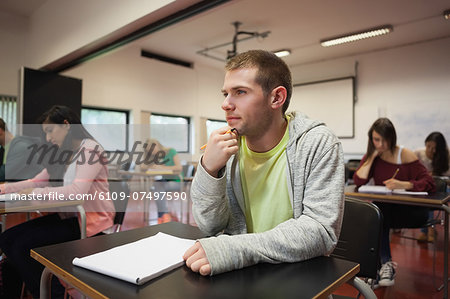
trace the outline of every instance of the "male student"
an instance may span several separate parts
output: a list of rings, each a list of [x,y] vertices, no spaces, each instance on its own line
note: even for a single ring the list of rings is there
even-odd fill
[[[40,139],[26,136],[15,136],[9,131],[5,122],[1,117],[0,119],[0,147],[3,153],[3,160],[0,167],[0,182],[9,181],[18,181],[28,179],[33,177],[44,168],[38,163],[39,155],[33,155],[33,145],[39,145]]]
[[[343,154],[340,142],[323,123],[309,119],[302,115],[293,113],[286,115],[292,91],[291,74],[286,64],[272,53],[259,50],[253,50],[238,55],[227,62],[225,78],[222,92],[225,98],[221,108],[225,111],[228,126],[212,133],[200,162],[192,186],[193,215],[200,229],[207,234],[215,237],[201,239],[184,254],[187,267],[203,275],[212,275],[264,262],[275,263],[300,261],[331,253],[337,242],[342,221],[344,198],[344,169]]]

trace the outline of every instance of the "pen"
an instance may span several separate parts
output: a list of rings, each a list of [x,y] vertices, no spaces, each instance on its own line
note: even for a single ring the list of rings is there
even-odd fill
[[[233,128],[229,130],[224,134],[230,134],[235,131],[237,131],[237,129]],[[203,144],[205,145],[201,146],[200,150],[204,150],[206,148],[207,144]]]
[[[391,179],[394,179],[398,173],[399,172],[399,168],[397,168]]]

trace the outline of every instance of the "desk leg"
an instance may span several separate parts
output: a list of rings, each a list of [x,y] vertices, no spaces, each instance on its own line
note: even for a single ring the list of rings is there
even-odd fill
[[[82,205],[76,205],[77,209],[80,214],[80,218],[81,226],[80,228],[81,232],[81,239],[87,238],[86,237],[86,215],[85,210]]]
[[[1,220],[2,224],[1,232],[4,232],[6,229],[6,214],[2,214],[1,216]]]
[[[40,288],[40,299],[51,299],[51,283],[53,275],[53,273],[46,267],[45,267],[41,275]],[[87,298],[83,295],[81,295],[81,299]]]
[[[369,284],[357,277],[353,277],[353,279],[349,280],[348,283],[349,284],[353,286],[356,289],[367,299],[377,299],[377,297],[374,292],[369,285]]]
[[[49,269],[45,267],[41,275],[40,288],[40,298],[43,299],[49,299],[51,298],[51,294],[50,292],[51,288],[51,284],[52,274]]]
[[[446,204],[444,207],[444,272],[443,279],[444,296],[442,296],[446,299],[448,298],[448,260],[449,230],[449,217],[450,209]]]
[[[150,203],[148,199],[144,195],[144,220],[147,226],[149,223],[150,218],[149,213]],[[144,194],[148,193],[146,192],[151,192],[150,187],[151,189],[151,185],[148,177],[144,177]]]

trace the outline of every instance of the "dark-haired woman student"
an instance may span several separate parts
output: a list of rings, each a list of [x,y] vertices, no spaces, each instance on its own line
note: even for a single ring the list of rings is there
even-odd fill
[[[425,142],[425,149],[416,150],[415,152],[419,159],[429,172],[433,176],[446,177],[450,177],[450,161],[449,152],[445,138],[442,133],[438,132],[432,132],[426,137]],[[434,242],[436,231],[431,227],[425,227],[420,230],[422,231],[418,238],[418,242]],[[430,211],[429,218],[433,218],[433,211]]]
[[[397,139],[395,129],[391,121],[386,118],[378,118],[371,127],[368,132],[368,144],[367,151],[353,177],[355,183],[358,187],[368,183],[370,179],[373,179],[375,185],[383,185],[390,189],[404,189],[412,191],[423,191],[434,192],[435,188],[434,181],[425,168],[420,162],[415,154],[410,150],[397,145]],[[379,276],[376,282],[379,286],[392,286],[394,282],[396,263],[392,261],[390,246],[389,234],[390,228],[397,228],[420,227],[427,221],[428,215],[428,209],[423,207],[382,203],[377,202],[376,204],[380,209],[383,215],[383,225],[381,246],[380,250],[381,268],[379,272]]]
[[[87,194],[91,195],[110,192],[107,179],[108,175],[102,148],[86,130],[81,124],[80,118],[68,107],[60,106],[54,106],[41,117],[41,125],[50,149],[43,158],[44,164],[44,169],[32,179],[0,186],[1,193],[18,192],[24,194],[32,193],[38,196],[57,194],[69,198],[82,194]],[[39,284],[43,266],[30,257],[30,249],[80,238],[79,212],[66,210],[61,212],[51,214],[31,220],[8,229],[0,235],[0,247],[6,255],[8,260],[20,275],[26,286],[34,298],[39,298]],[[99,234],[113,225],[114,211],[114,206],[111,201],[99,200],[98,196],[92,200],[88,200],[84,202],[83,206],[86,211],[86,230],[88,237]],[[64,290],[55,278],[52,289],[53,298],[62,296]]]

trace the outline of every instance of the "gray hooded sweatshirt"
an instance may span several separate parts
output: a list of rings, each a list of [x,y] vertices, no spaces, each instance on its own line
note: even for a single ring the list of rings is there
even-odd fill
[[[270,230],[260,233],[247,233],[245,214],[245,205],[239,169],[238,154],[232,156],[218,178],[210,176],[199,163],[198,170],[192,183],[191,196],[193,203],[193,215],[200,229],[209,236],[216,236],[199,240],[211,265],[211,276],[263,262],[273,263],[296,262],[331,253],[337,242],[342,221],[344,202],[344,164],[342,147],[336,136],[322,123],[309,119],[300,113],[291,113],[289,125],[289,139],[286,149],[287,167],[286,172],[289,193],[293,209],[293,217]]]

